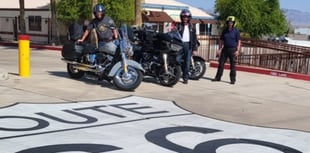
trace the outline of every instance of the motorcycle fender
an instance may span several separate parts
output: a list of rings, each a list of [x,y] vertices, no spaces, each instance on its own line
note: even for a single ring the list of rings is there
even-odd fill
[[[205,61],[202,57],[198,56],[193,56],[194,61],[195,60],[198,60]]]
[[[128,60],[126,61],[128,66],[131,66],[142,71],[142,72],[146,72],[145,71],[142,67],[141,64],[140,64],[137,62],[132,60]],[[122,63],[120,62],[119,62],[115,64],[111,70],[108,75],[109,77],[113,77],[116,73],[118,69],[122,67]]]

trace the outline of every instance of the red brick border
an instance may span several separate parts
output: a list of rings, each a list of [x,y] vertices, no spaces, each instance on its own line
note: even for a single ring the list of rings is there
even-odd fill
[[[57,50],[61,51],[62,47],[63,46],[55,46],[41,45],[31,44],[30,42],[30,48],[43,49],[53,50]],[[18,47],[18,43],[16,42],[17,43],[13,42],[0,42],[0,45],[5,46],[13,46]]]
[[[301,74],[288,72],[276,70],[260,68],[258,67],[254,67],[238,65],[236,67],[237,71],[242,71],[256,73],[268,75],[280,77],[282,77],[296,79],[310,81],[310,75]],[[218,63],[216,62],[210,62],[210,67],[217,67],[218,65]],[[227,69],[229,69],[229,64],[225,64],[224,68]]]

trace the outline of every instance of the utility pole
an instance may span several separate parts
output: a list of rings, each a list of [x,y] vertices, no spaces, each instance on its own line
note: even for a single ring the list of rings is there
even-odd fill
[[[135,23],[134,24],[138,26],[141,26],[142,25],[142,21],[141,8],[141,0],[135,0]]]
[[[20,14],[19,18],[20,30],[22,34],[25,34],[26,32],[25,17],[25,5],[24,0],[19,0],[20,6]]]

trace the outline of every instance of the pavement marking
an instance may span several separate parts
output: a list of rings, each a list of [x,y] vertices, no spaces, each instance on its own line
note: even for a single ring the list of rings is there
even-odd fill
[[[238,124],[221,121],[201,116],[185,110],[179,107],[170,101],[159,100],[134,96],[124,98],[100,101],[47,104],[37,104],[21,103],[0,109],[0,148],[1,152],[10,153],[35,153],[82,152],[141,153],[171,153],[175,152],[182,153],[201,153],[205,152],[212,153],[249,153],[310,153],[310,133],[298,131],[281,129],[265,128]]]

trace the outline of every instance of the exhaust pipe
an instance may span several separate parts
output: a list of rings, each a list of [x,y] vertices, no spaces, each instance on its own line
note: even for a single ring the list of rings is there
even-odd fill
[[[81,63],[75,61],[65,60],[67,59],[62,59],[63,61],[67,63],[72,64],[72,67],[79,70],[84,71],[88,71],[96,73],[98,71],[94,68],[96,68],[96,66],[87,64]]]

